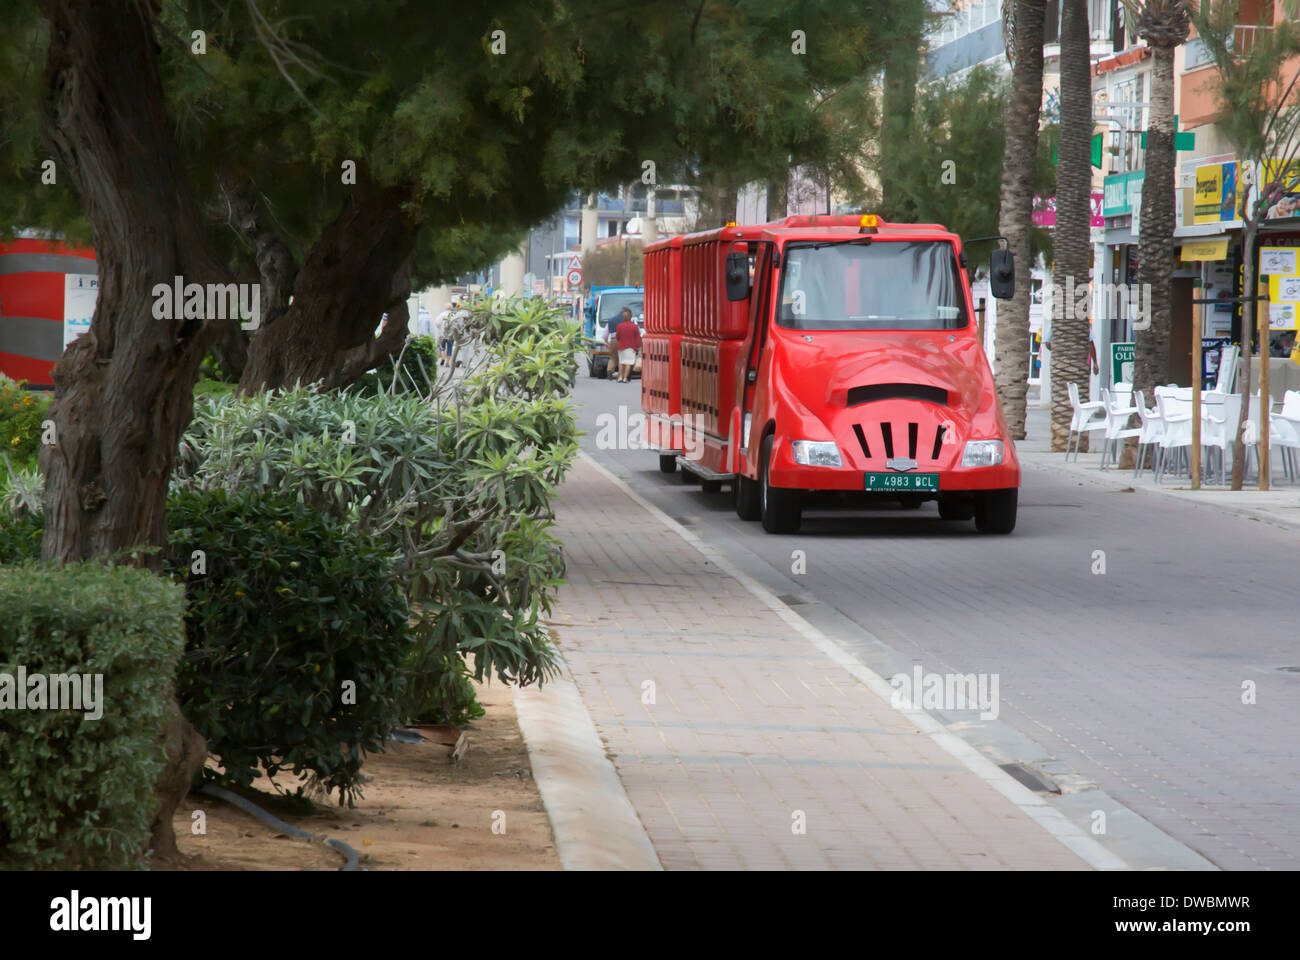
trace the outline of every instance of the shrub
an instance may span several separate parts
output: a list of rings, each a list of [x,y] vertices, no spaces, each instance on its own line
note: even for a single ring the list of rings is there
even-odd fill
[[[429,335],[412,337],[397,354],[386,359],[372,371],[363,375],[350,388],[351,393],[363,396],[371,396],[386,392],[412,392],[426,397],[434,390],[438,371],[438,353],[436,340]]]
[[[339,791],[340,802],[351,806],[360,792],[363,752],[381,750],[398,718],[397,700],[406,681],[401,667],[412,646],[409,609],[393,552],[382,543],[282,495],[260,493],[242,497],[211,491],[176,493],[169,501],[167,567],[188,589],[187,650],[177,678],[185,715],[208,741],[209,750],[220,757],[225,775],[205,774],[223,782],[246,785],[259,776],[262,765],[272,777],[282,769],[297,775],[313,790]]]
[[[34,466],[41,439],[41,424],[47,417],[51,400],[47,395],[32,393],[24,388],[24,382],[16,382],[0,376],[0,450],[10,455],[16,465]]]
[[[468,675],[522,684],[541,682],[555,667],[555,656],[540,615],[547,613],[564,567],[558,545],[551,535],[550,497],[577,453],[576,424],[566,396],[573,380],[581,330],[559,310],[539,300],[475,308],[461,333],[482,345],[460,377],[439,383],[432,397],[405,392],[322,394],[306,388],[252,397],[196,400],[195,418],[181,444],[175,479],[178,488],[280,493],[382,542],[402,559],[402,576],[415,609],[417,640],[407,665],[412,680],[401,702],[404,717],[459,721],[475,712]],[[464,657],[473,654],[472,673]]]
[[[57,567],[29,564],[0,567],[0,608],[3,612],[5,641],[0,652],[0,673],[15,677],[21,664],[28,674],[103,674],[100,719],[89,719],[84,711],[0,709],[0,864],[25,868],[124,868],[140,863],[146,851],[154,806],[153,790],[164,766],[163,732],[177,663],[184,647],[182,589],[144,570],[86,563]]]
[[[16,564],[26,561],[39,559],[44,525],[42,515],[25,512],[15,514],[0,502],[0,564]]]

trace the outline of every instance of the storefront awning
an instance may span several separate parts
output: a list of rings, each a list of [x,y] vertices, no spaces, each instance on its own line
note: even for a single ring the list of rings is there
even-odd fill
[[[1219,261],[1226,258],[1229,239],[1226,235],[1212,238],[1184,241],[1181,246],[1180,258],[1183,262],[1202,261]]]

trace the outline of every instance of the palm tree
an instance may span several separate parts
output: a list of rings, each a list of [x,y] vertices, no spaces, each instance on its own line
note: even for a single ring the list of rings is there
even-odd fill
[[[1175,194],[1174,103],[1174,50],[1189,36],[1190,12],[1186,0],[1122,0],[1135,34],[1146,42],[1153,52],[1149,99],[1151,103],[1146,137],[1145,174],[1142,191],[1139,248],[1142,282],[1151,286],[1149,326],[1136,330],[1134,390],[1147,390],[1170,381],[1169,345],[1172,333],[1172,284],[1174,265]]]
[[[1090,142],[1093,130],[1089,37],[1086,0],[1063,0],[1060,23],[1060,126],[1058,152],[1054,285],[1065,294],[1056,300],[1063,308],[1052,316],[1051,382],[1053,386],[1051,408],[1051,449],[1065,451],[1072,411],[1065,384],[1087,382],[1089,371],[1088,349],[1089,330],[1088,311],[1076,313],[1073,289],[1089,284],[1092,248],[1089,239],[1091,171]]]
[[[1004,5],[1004,36],[1007,40],[1007,55],[1012,64],[1011,94],[1004,117],[1005,136],[998,232],[1006,237],[1018,263],[1014,298],[999,305],[995,345],[996,367],[995,382],[1011,438],[1024,439],[1028,356],[1028,321],[1030,301],[1031,219],[1035,185],[1040,106],[1042,101],[1043,41],[1046,0],[1008,0]]]

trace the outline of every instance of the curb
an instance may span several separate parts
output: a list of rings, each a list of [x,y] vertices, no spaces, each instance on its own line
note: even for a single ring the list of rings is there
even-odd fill
[[[517,720],[529,754],[533,778],[537,784],[552,828],[561,863],[565,870],[663,870],[660,861],[612,763],[566,666],[561,660],[561,673],[542,687],[513,688]]]
[[[635,491],[624,481],[584,452],[579,450],[578,456],[683,539],[713,564],[739,582],[753,595],[834,662],[897,711],[905,715],[916,728],[1008,800],[1091,867],[1098,870],[1130,870],[1129,864],[1105,848],[1039,796],[1020,783],[924,711],[896,706],[892,703],[894,690],[886,680],[853,657],[833,640],[797,613],[768,589],[738,568],[726,557]]]

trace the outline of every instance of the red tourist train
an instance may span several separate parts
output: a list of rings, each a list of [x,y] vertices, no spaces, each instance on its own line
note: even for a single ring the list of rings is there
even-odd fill
[[[1020,469],[979,339],[961,239],[938,224],[893,225],[870,215],[793,217],[767,224],[728,227],[664,240],[645,248],[646,328],[643,349],[642,401],[650,447],[658,449],[664,473],[680,466],[704,479],[706,491],[730,481],[740,518],[761,520],[768,533],[795,532],[801,526],[803,503],[813,491],[837,491],[897,499],[909,505],[937,499],[941,518],[974,521],[982,533],[1008,533],[1015,527]],[[1015,271],[1009,251],[994,251],[991,285],[995,297],[1011,296]]]

